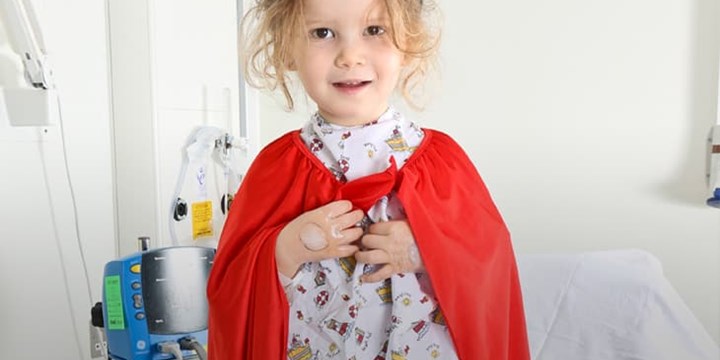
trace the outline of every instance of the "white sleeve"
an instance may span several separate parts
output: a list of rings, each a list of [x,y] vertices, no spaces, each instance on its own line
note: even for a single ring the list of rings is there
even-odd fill
[[[277,273],[280,281],[284,289],[287,298],[290,305],[292,305],[294,297],[295,291],[296,286],[300,283],[300,281],[303,277],[304,272],[299,270],[293,279],[283,274],[278,271]]]

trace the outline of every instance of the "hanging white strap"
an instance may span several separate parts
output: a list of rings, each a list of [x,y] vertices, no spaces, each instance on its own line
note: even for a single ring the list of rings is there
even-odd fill
[[[183,149],[184,150],[183,159],[175,190],[170,200],[169,219],[169,232],[171,239],[172,246],[179,246],[180,244],[175,229],[174,213],[175,213],[177,204],[176,200],[178,199],[184,185],[189,163],[194,162],[204,162],[210,159],[211,154],[214,151],[216,139],[221,138],[224,133],[221,129],[209,126],[203,126],[195,129],[189,137]]]
[[[234,168],[233,149],[239,149],[247,152],[247,140],[243,138],[234,138],[222,129],[212,126],[202,126],[196,128],[190,135],[184,147],[184,154],[174,193],[170,199],[169,220],[169,230],[172,246],[180,246],[180,240],[176,233],[174,217],[179,197],[186,179],[189,164],[209,164],[215,151],[222,167],[224,187],[217,189],[219,197],[234,195],[241,181],[242,176],[237,173]],[[226,216],[227,212],[221,216]]]

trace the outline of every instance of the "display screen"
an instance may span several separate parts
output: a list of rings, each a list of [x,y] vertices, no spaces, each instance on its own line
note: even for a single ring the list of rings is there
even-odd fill
[[[110,330],[121,330],[125,329],[122,293],[120,275],[112,275],[110,276],[106,276],[104,281],[105,297],[107,313],[107,328]]]
[[[206,294],[206,288],[207,280],[214,256],[214,249],[199,247],[175,247],[148,251],[142,255],[142,291],[148,329],[151,334],[167,335],[194,332],[207,329],[208,309]]]

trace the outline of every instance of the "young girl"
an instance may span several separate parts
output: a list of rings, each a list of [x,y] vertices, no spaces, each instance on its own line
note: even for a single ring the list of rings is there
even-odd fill
[[[223,232],[208,286],[210,310],[209,355],[213,360],[250,359],[529,359],[521,293],[509,234],[478,173],[461,148],[446,134],[416,126],[388,104],[397,87],[407,98],[432,61],[438,43],[426,20],[434,5],[426,0],[258,0],[246,19],[257,23],[248,39],[248,69],[269,88],[280,87],[292,108],[293,101],[288,89],[289,73],[295,73],[319,109],[301,130],[288,133],[266,147],[251,166],[234,201]]]

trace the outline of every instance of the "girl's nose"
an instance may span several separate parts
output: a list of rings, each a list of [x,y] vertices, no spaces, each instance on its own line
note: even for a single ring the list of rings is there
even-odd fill
[[[340,48],[335,60],[335,66],[342,68],[352,68],[352,67],[365,64],[365,50],[361,40],[348,40],[343,41],[340,45]]]

